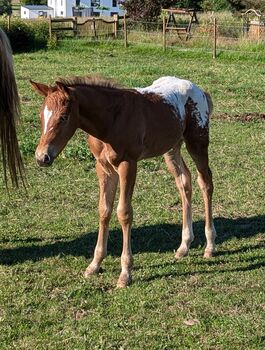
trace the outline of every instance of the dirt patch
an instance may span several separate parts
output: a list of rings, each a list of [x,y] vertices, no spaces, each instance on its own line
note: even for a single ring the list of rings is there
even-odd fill
[[[265,114],[257,113],[248,113],[240,114],[230,115],[226,113],[222,113],[224,114],[217,115],[213,115],[212,119],[227,121],[241,121],[245,122],[260,121],[265,121]]]

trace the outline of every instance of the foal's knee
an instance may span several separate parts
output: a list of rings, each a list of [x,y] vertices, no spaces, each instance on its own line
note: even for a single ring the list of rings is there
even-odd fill
[[[120,223],[121,224],[131,224],[132,220],[133,213],[132,208],[129,204],[128,206],[118,206],[117,211],[117,216]]]
[[[106,206],[100,206],[99,209],[99,217],[101,222],[108,222],[110,220],[112,211],[112,207],[108,205],[104,205]]]

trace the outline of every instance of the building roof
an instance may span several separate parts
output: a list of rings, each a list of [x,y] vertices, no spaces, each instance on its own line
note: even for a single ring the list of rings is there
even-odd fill
[[[28,9],[31,10],[40,10],[38,11],[47,10],[53,10],[53,8],[49,6],[45,5],[22,5],[20,6]]]

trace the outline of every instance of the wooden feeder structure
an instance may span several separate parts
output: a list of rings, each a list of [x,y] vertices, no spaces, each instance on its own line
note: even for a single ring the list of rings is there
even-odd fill
[[[263,17],[261,12],[253,9],[248,10],[242,14],[243,24],[243,34],[249,38],[253,40],[257,40],[261,39],[265,32],[265,28],[264,17]]]
[[[198,24],[198,20],[197,18],[195,9],[181,8],[171,8],[167,9],[163,9],[163,12],[167,14],[165,31],[175,31],[181,39],[185,36],[185,40],[188,40],[191,36],[191,32],[192,24],[194,23]],[[177,23],[176,16],[178,16],[179,15],[187,15],[189,16],[189,20],[187,24],[188,25],[184,24]]]

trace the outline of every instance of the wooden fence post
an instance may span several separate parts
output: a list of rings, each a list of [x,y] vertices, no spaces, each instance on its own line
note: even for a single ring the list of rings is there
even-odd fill
[[[216,59],[217,39],[217,29],[216,18],[214,18],[213,27],[213,58]]]
[[[128,47],[128,43],[127,30],[126,14],[125,12],[124,17],[124,45],[126,49]]]
[[[49,38],[51,41],[52,37],[52,22],[51,15],[49,15]]]
[[[77,35],[77,17],[75,16],[73,20],[73,27],[74,37],[78,36]]]
[[[164,13],[163,18],[163,49],[165,52],[166,48],[166,18]]]
[[[114,38],[116,39],[118,35],[118,21],[119,19],[117,14],[116,13],[113,17],[114,23]]]
[[[12,16],[8,15],[7,20],[7,31],[10,31],[11,23],[11,17]]]
[[[94,36],[95,40],[97,36],[96,29],[96,21],[94,17],[93,19],[93,28]]]

